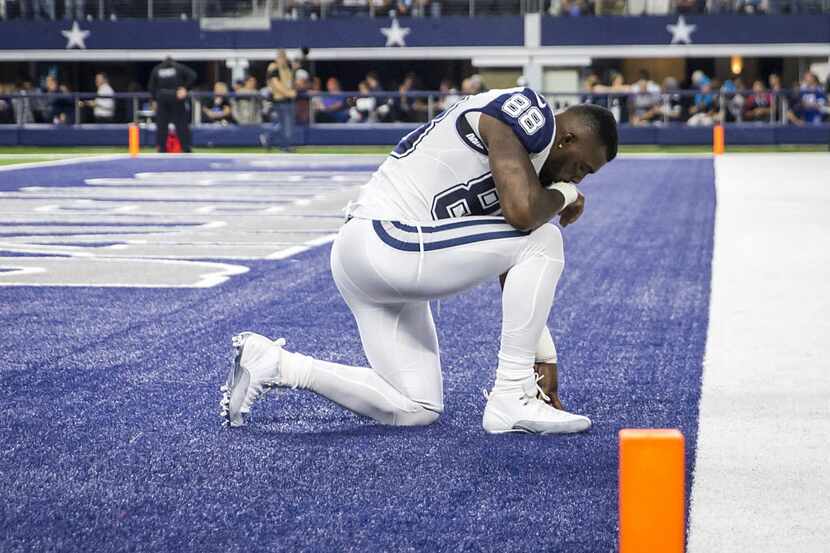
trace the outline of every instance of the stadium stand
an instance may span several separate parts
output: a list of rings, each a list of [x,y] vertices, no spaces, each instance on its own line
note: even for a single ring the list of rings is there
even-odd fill
[[[526,84],[543,91],[556,109],[584,101],[610,107],[621,124],[622,143],[709,143],[711,125],[727,124],[730,143],[828,143],[827,96],[830,49],[830,6],[827,2],[762,0],[653,2],[597,0],[514,1],[358,0],[319,1],[263,0],[226,1],[3,0],[0,39],[0,144],[123,144],[126,124],[135,122],[151,136],[155,106],[146,92],[149,68],[168,53],[192,67],[201,75],[190,96],[195,145],[256,145],[274,134],[276,110],[267,67],[277,46],[286,48],[292,61],[290,78],[295,86],[293,144],[389,144],[462,98],[484,89]],[[130,59],[123,65],[118,58],[129,47]],[[737,17],[747,13],[768,14],[763,17]],[[639,17],[604,17],[617,14],[635,14]],[[98,74],[108,80],[102,89]]]

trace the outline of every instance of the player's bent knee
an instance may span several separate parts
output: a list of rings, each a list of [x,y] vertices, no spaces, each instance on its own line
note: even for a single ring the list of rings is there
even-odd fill
[[[531,233],[529,237],[531,242],[538,250],[543,255],[555,260],[564,261],[564,254],[563,241],[560,229],[552,224],[544,224]]]
[[[396,426],[424,426],[429,425],[437,421],[441,414],[441,411],[437,411],[420,406],[420,408],[414,411],[401,412],[396,415],[393,424]]]

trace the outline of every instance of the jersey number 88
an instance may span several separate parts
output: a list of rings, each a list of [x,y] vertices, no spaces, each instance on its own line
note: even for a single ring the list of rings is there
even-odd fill
[[[524,94],[515,93],[502,104],[502,111],[512,118],[517,120],[520,127],[529,135],[533,135],[545,126],[545,118],[541,111],[536,106],[532,106],[532,102]]]

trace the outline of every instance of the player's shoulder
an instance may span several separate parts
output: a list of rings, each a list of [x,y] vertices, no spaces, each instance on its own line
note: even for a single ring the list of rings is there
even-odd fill
[[[530,153],[538,153],[543,151],[552,141],[555,135],[555,119],[553,111],[543,95],[528,87],[517,87],[506,89],[494,89],[482,94],[480,98],[476,98],[480,111],[497,119],[511,127],[517,137]]]
[[[471,97],[479,101],[476,103],[489,103],[493,101],[497,101],[503,103],[511,98],[521,96],[533,106],[542,109],[551,109],[545,98],[542,94],[529,87],[512,87],[514,88],[493,89],[477,94]],[[517,101],[523,102],[522,99]]]

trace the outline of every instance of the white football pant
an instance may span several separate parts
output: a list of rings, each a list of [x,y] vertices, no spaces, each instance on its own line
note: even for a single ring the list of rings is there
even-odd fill
[[[416,225],[354,218],[342,227],[332,247],[331,264],[334,281],[357,321],[362,343],[371,368],[341,365],[286,352],[282,360],[291,373],[304,375],[291,379],[353,411],[389,425],[420,425],[432,423],[444,409],[439,345],[428,301],[456,293],[508,272],[503,293],[502,335],[495,388],[516,387],[533,375],[536,347],[550,310],[564,262],[562,238],[558,228],[548,223],[532,232],[517,231],[501,217],[466,217]]]

